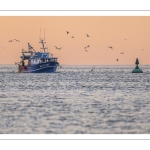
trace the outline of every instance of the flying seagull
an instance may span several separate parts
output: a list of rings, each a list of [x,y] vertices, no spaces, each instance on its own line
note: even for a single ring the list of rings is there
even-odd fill
[[[59,50],[63,47],[59,48],[56,48]]]
[[[87,37],[89,37],[88,33],[87,35],[86,33]]]
[[[88,72],[92,72],[93,71],[95,66],[94,67]]]
[[[73,35],[72,38],[74,38]]]
[[[15,39],[14,39],[17,43],[17,41],[20,42],[19,40]]]
[[[88,72],[92,72],[94,68],[93,68]]]
[[[54,47],[59,50],[63,47],[59,48],[55,46]]]
[[[124,52],[119,53],[122,54],[124,54]]]
[[[70,32],[66,31],[68,35],[68,33]]]
[[[91,47],[89,45],[86,47]]]
[[[119,59],[115,60],[118,61],[118,60]]]
[[[110,48],[113,50],[113,47],[111,46],[107,47]]]

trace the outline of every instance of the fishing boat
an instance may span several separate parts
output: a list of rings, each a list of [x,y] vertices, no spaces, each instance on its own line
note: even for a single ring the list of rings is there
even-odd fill
[[[40,42],[38,42],[42,44],[42,52],[35,51],[33,47],[32,47],[29,42],[28,45],[28,51],[25,51],[23,48],[22,51],[21,61],[19,63],[15,63],[18,65],[18,72],[21,73],[48,73],[55,72],[57,68],[58,65],[59,67],[59,63],[57,61],[58,58],[57,57],[53,57],[53,55],[45,50],[47,49],[44,44],[46,43],[45,40],[45,38],[43,39],[40,38]]]

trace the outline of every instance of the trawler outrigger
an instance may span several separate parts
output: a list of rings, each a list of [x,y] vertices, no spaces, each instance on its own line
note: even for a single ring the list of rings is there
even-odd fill
[[[48,52],[44,51],[48,48],[44,47],[44,43],[47,43],[42,39],[41,38],[39,43],[43,44],[42,45],[43,52],[36,52],[30,44],[28,42],[28,51],[26,51],[22,49],[22,54],[20,63],[16,63],[18,66],[18,72],[21,73],[44,73],[55,72],[57,67],[60,64],[57,61],[58,58],[54,57]]]

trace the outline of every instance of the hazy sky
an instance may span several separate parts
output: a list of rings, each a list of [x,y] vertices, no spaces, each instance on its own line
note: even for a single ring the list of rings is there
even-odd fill
[[[31,44],[36,51],[40,50],[39,38],[40,34],[40,27],[43,38],[44,29],[45,27],[45,39],[49,48],[49,51],[54,55],[52,56],[58,57],[58,62],[63,65],[63,64],[78,65],[89,65],[126,64],[134,64],[136,58],[139,58],[140,64],[150,64],[150,17],[144,16],[126,16],[128,17],[122,16],[110,16],[112,17],[102,16],[82,16],[73,17],[68,16],[64,17],[55,16],[35,17],[30,16],[24,17],[17,17],[13,16],[9,17],[5,16],[4,17],[0,16],[0,64],[13,64],[20,61],[20,57],[22,48],[27,50],[27,41]],[[12,39],[17,39],[21,42],[9,42],[9,40],[14,40]],[[63,48],[61,50],[57,50],[54,46],[61,47]],[[84,48],[87,47],[87,45],[91,46],[87,48],[87,53]],[[113,46],[113,50],[107,47]],[[87,38],[86,34],[91,35]],[[69,30],[69,34],[65,33]],[[118,57],[119,61],[115,61]],[[124,52],[124,55],[119,53]],[[74,36],[74,38],[70,37]]]

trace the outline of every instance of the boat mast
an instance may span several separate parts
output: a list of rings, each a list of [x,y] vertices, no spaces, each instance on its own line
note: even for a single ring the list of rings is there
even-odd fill
[[[42,48],[39,49],[43,49],[45,54],[45,51],[47,48],[44,45],[46,42],[45,42],[45,28],[44,28],[44,39],[43,39],[40,37],[40,42],[38,42],[42,44]],[[41,29],[40,29],[40,32],[41,32]],[[40,34],[42,34],[40,33]],[[41,36],[41,35],[40,36]]]
[[[41,27],[40,30],[40,35],[39,40],[41,40]]]
[[[44,29],[44,41],[45,39],[45,27]]]

